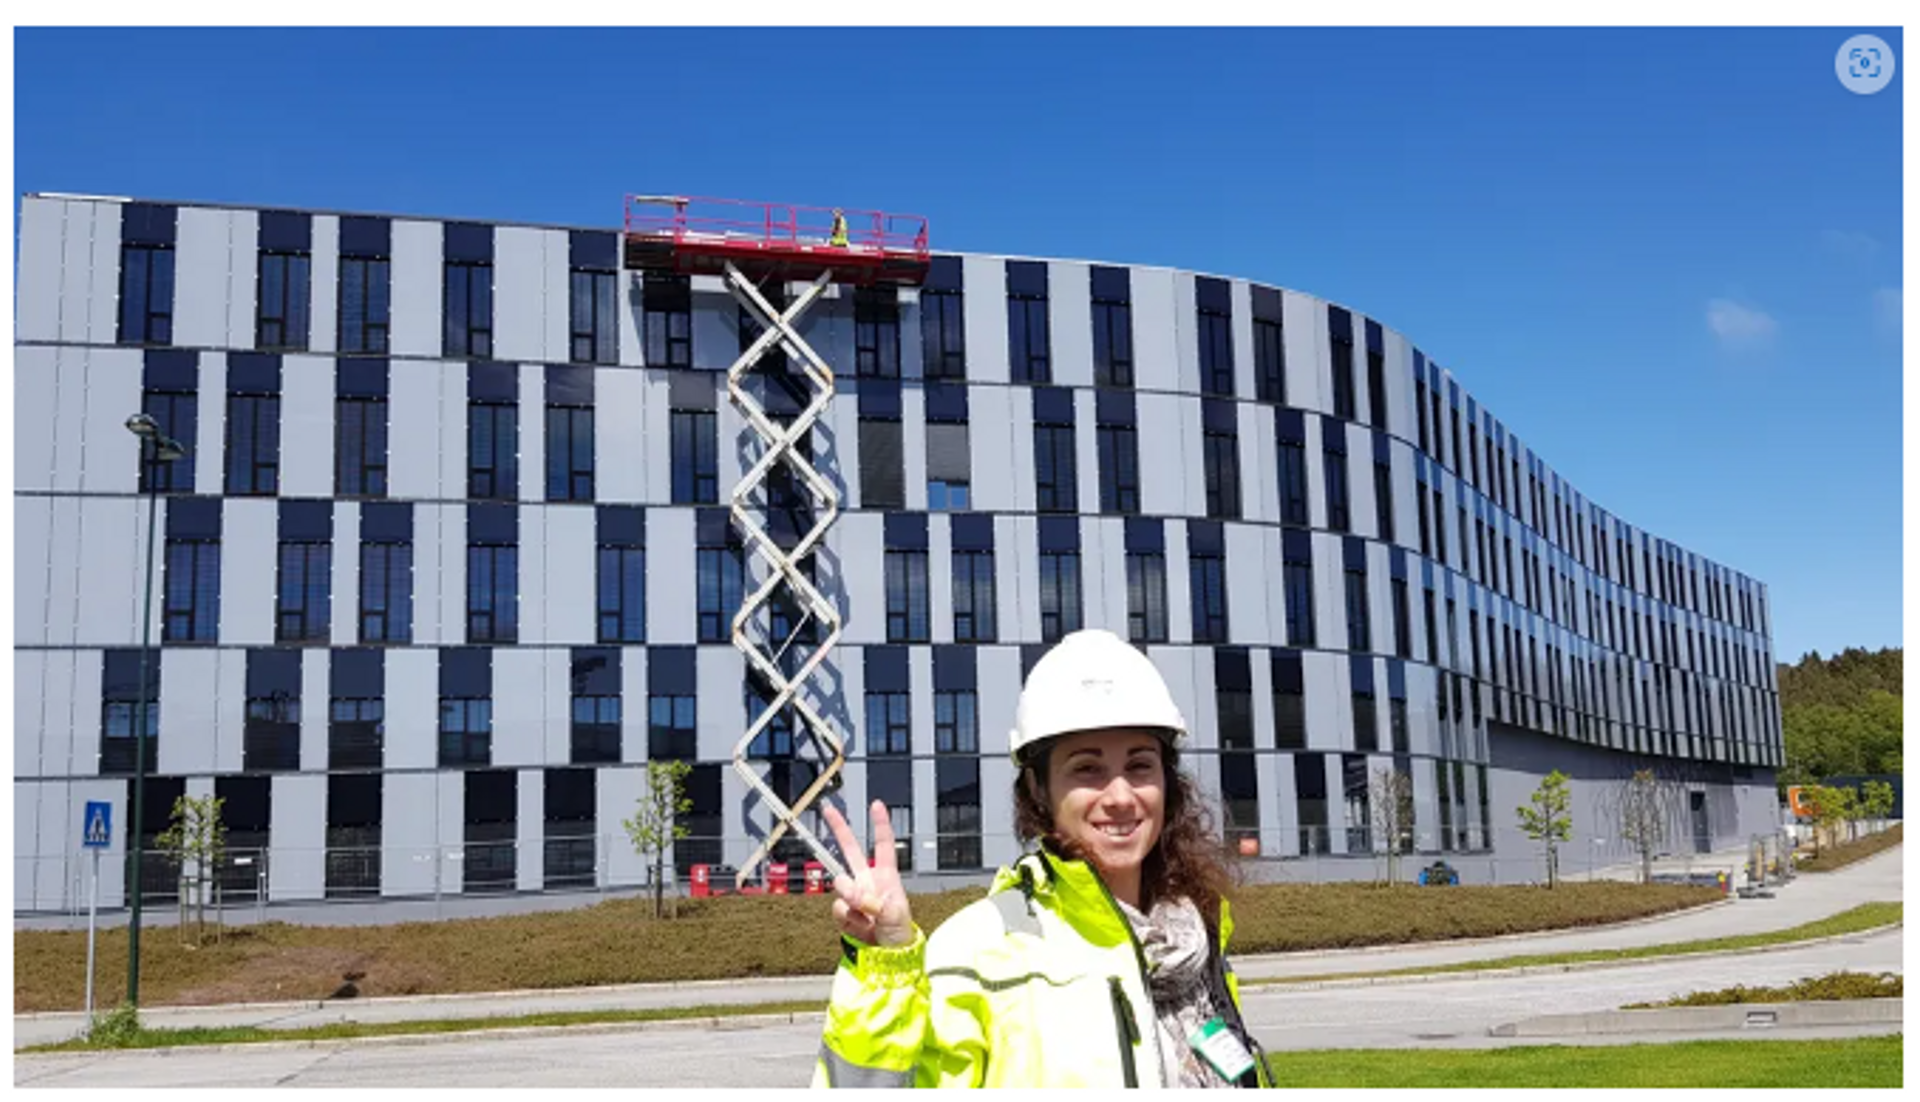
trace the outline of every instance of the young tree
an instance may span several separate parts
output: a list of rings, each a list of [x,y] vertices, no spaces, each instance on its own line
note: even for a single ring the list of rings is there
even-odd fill
[[[1814,844],[1814,855],[1817,859],[1822,853],[1824,843],[1841,823],[1847,822],[1851,814],[1852,790],[1825,785],[1812,785],[1802,794],[1809,811],[1808,817]]]
[[[644,787],[633,817],[622,822],[637,853],[650,859],[653,871],[655,918],[661,918],[664,912],[665,855],[672,842],[689,837],[689,830],[676,820],[691,809],[692,801],[685,793],[686,778],[692,772],[690,763],[679,760],[657,760],[647,762]]]
[[[182,795],[173,804],[170,827],[155,838],[155,845],[178,863],[184,880],[190,876],[199,889],[193,894],[196,944],[204,937],[207,888],[225,852],[227,831],[221,817],[225,800],[211,795],[197,797]]]
[[[1869,780],[1864,783],[1861,809],[1863,817],[1870,821],[1880,821],[1890,816],[1894,805],[1894,800],[1892,786],[1884,781]]]
[[[1652,861],[1661,844],[1666,840],[1667,819],[1667,789],[1652,769],[1640,769],[1622,784],[1619,799],[1619,827],[1622,839],[1628,843],[1641,858],[1641,883],[1650,883]]]
[[[1530,838],[1543,843],[1546,858],[1549,889],[1557,885],[1558,851],[1560,844],[1570,840],[1572,828],[1570,805],[1569,777],[1555,769],[1541,783],[1531,797],[1529,804],[1520,806],[1517,810],[1521,829]]]
[[[1411,851],[1414,820],[1413,787],[1410,774],[1390,767],[1375,769],[1371,779],[1370,808],[1375,836],[1385,843],[1387,858],[1387,879],[1389,883],[1399,883],[1399,855]]]

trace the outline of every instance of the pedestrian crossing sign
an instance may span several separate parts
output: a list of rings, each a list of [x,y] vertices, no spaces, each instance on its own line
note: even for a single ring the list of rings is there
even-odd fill
[[[111,804],[103,801],[88,801],[85,806],[85,812],[83,816],[83,845],[87,848],[108,848],[110,843]]]

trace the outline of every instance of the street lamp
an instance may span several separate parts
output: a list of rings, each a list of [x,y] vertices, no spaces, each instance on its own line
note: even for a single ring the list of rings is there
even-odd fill
[[[150,685],[151,605],[154,565],[159,465],[185,457],[186,448],[163,433],[154,418],[143,412],[130,416],[124,424],[141,441],[142,469],[146,474],[149,503],[146,564],[141,637],[140,686],[134,728],[135,758],[133,795],[131,803],[132,844],[127,1001],[137,1008],[139,999],[139,942],[142,904],[141,857],[141,834],[143,823],[143,799],[147,767],[146,754]]]

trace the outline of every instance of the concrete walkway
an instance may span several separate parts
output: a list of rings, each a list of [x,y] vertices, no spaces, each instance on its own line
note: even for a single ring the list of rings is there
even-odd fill
[[[1738,899],[1675,916],[1593,929],[1409,946],[1234,957],[1235,970],[1244,978],[1290,977],[1429,966],[1534,953],[1553,953],[1650,945],[1785,929],[1844,911],[1864,902],[1901,900],[1901,851],[1899,847],[1836,873],[1802,875],[1770,899]],[[288,1029],[346,1021],[371,1022],[471,1018],[551,1012],[750,1005],[788,1001],[825,1001],[831,977],[807,976],[513,992],[317,1002],[150,1008],[141,1013],[147,1026],[172,1028],[244,1025]],[[14,1033],[15,1047],[58,1041],[79,1035],[85,1025],[81,1013],[16,1015]]]

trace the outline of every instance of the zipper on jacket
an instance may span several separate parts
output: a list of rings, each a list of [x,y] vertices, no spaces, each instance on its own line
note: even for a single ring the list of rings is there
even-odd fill
[[[1117,976],[1108,978],[1115,1016],[1117,1034],[1122,1060],[1124,1084],[1127,1088],[1135,1088],[1139,1086],[1134,1047],[1141,1037],[1131,1004],[1124,991],[1121,979]]]

